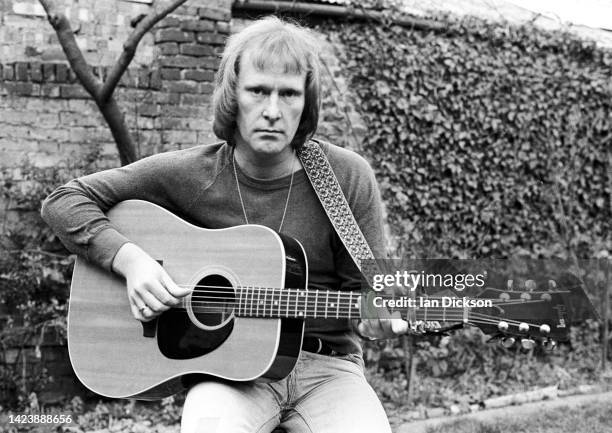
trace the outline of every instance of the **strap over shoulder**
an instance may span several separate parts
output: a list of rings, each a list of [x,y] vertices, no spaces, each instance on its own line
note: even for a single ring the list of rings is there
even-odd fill
[[[303,145],[298,154],[307,175],[330,221],[343,244],[359,270],[363,273],[362,261],[375,259],[373,253],[357,223],[330,164],[319,142],[315,140],[309,140]]]

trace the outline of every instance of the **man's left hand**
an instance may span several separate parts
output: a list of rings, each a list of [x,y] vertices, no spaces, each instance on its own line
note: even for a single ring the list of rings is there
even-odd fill
[[[364,319],[360,321],[354,321],[354,325],[356,328],[358,335],[371,340],[392,338],[408,332],[409,327],[408,322],[402,319],[400,312],[394,312],[392,315],[385,311],[387,317],[383,317],[374,319]]]

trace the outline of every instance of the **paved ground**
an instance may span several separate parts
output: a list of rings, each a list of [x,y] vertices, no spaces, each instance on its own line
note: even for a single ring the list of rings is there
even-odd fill
[[[606,392],[604,393],[585,395],[579,395],[556,399],[513,406],[509,406],[497,409],[485,410],[471,414],[455,417],[446,417],[406,423],[395,429],[393,433],[426,433],[427,428],[437,426],[449,422],[454,422],[458,420],[468,420],[489,421],[505,417],[519,416],[524,417],[530,414],[564,406],[574,406],[596,401],[612,399],[612,392]]]

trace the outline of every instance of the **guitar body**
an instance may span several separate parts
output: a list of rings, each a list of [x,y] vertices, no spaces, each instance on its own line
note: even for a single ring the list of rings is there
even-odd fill
[[[130,200],[116,206],[107,214],[114,226],[158,261],[177,284],[186,285],[194,289],[191,295],[184,298],[185,308],[168,310],[152,322],[143,323],[134,319],[129,306],[124,280],[79,258],[75,265],[71,289],[68,319],[68,348],[73,367],[80,381],[94,392],[108,397],[150,399],[162,398],[178,392],[196,381],[212,377],[232,381],[277,380],[286,376],[293,369],[301,348],[304,320],[294,319],[238,317],[233,304],[236,287],[307,287],[307,272],[305,255],[299,243],[262,226],[248,225],[219,230],[208,230],[191,225],[158,206],[144,201]],[[190,306],[204,305],[202,300],[221,307],[202,313]]]

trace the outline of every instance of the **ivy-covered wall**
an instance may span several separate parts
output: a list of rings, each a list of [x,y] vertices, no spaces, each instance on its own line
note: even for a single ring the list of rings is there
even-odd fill
[[[534,27],[512,27],[473,20],[459,22],[448,19],[443,34],[375,23],[326,24],[321,31],[335,34],[344,44],[344,64],[349,86],[358,99],[357,107],[369,130],[363,137],[363,148],[375,165],[393,229],[399,237],[400,251],[419,256],[483,257],[506,257],[519,252],[544,257],[555,255],[567,256],[569,248],[578,257],[591,257],[612,252],[611,169],[609,155],[612,150],[612,55],[570,35],[545,32]]]

